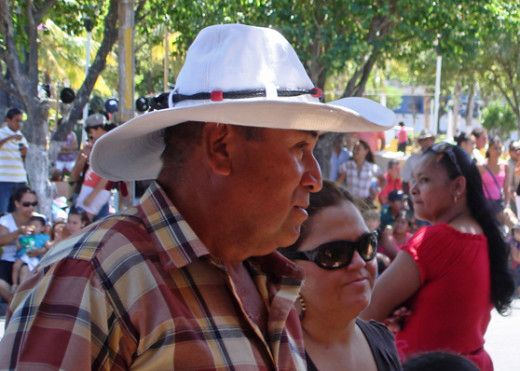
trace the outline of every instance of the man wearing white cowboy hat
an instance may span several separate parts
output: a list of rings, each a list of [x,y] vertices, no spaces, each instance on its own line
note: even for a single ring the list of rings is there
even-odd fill
[[[300,324],[294,306],[303,272],[273,250],[297,240],[301,223],[306,219],[309,194],[321,189],[321,173],[312,153],[319,131],[344,131],[379,130],[392,123],[382,120],[383,127],[364,118],[352,109],[319,103],[319,90],[315,89],[292,48],[278,32],[269,29],[240,25],[218,25],[202,30],[189,50],[174,91],[155,101],[154,108],[163,108],[133,119],[100,138],[94,147],[90,162],[95,172],[111,181],[155,179],[136,207],[92,225],[58,245],[45,256],[36,272],[17,292],[9,309],[7,330],[0,346],[0,369],[18,367],[77,369],[216,369],[281,370],[306,369]],[[387,118],[387,110],[375,103],[365,103]]]

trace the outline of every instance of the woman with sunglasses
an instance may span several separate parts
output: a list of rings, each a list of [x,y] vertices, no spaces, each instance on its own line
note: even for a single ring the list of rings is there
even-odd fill
[[[502,314],[509,309],[515,285],[508,269],[508,248],[503,239],[497,222],[484,196],[480,174],[476,165],[462,148],[445,143],[438,143],[426,150],[415,168],[411,192],[415,213],[418,218],[429,221],[432,225],[421,228],[401,250],[394,261],[377,281],[369,307],[362,314],[362,318],[383,321],[397,308],[404,306],[410,310],[396,336],[396,342],[401,358],[405,360],[414,354],[430,351],[445,350],[461,354],[472,361],[483,371],[493,370],[492,360],[484,349],[484,335],[490,320],[490,312],[493,306]]]
[[[11,296],[12,275],[12,271],[18,249],[17,241],[19,236],[29,234],[31,231],[29,224],[30,219],[33,214],[38,203],[35,191],[25,186],[16,189],[12,196],[14,201],[15,211],[0,218],[0,246],[2,246],[3,252],[0,261],[0,296],[8,302]],[[43,253],[40,249],[36,249],[30,252],[30,257],[38,256]]]
[[[302,226],[301,235],[295,244],[280,251],[288,258],[295,261],[305,272],[305,280],[301,289],[300,300],[301,319],[307,356],[308,370],[401,370],[400,364],[391,333],[382,325],[372,321],[367,322],[357,319],[358,314],[368,305],[377,272],[376,252],[377,248],[377,234],[369,231],[350,193],[329,181],[324,181],[322,191],[310,195],[309,218]]]

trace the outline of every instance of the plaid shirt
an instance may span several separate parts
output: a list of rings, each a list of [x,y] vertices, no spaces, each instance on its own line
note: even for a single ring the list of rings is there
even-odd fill
[[[59,244],[44,256],[38,268],[18,290],[9,307],[6,332],[0,344],[0,369],[127,370],[171,370],[175,369],[206,370],[283,370],[306,369],[300,323],[293,306],[298,294],[303,272],[276,252],[264,257],[248,259],[245,263],[268,309],[267,339],[249,316],[225,267],[212,257],[157,184],[153,183],[136,207],[95,224]]]
[[[342,164],[338,172],[341,174],[346,174],[345,183],[347,188],[352,194],[354,196],[360,199],[367,199],[370,195],[370,189],[373,178],[374,178],[382,174],[382,173],[378,165],[365,161],[363,164],[360,172],[358,172],[357,166],[354,160],[350,160],[343,164]]]

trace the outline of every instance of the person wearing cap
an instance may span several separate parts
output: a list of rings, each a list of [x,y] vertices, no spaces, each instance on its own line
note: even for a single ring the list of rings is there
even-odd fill
[[[116,126],[116,125],[107,123],[105,115],[97,113],[89,116],[85,122],[85,130],[88,136],[88,141],[82,150],[77,156],[75,165],[72,170],[69,178],[69,182],[74,188],[74,194],[72,204],[87,212],[91,222],[107,215],[108,215],[108,203],[111,193],[110,191],[105,189],[108,180],[101,177],[95,173],[89,165],[89,158],[92,147],[99,138]]]
[[[28,142],[21,132],[23,117],[23,112],[16,108],[12,108],[7,111],[5,119],[6,126],[0,129],[0,214],[14,211],[14,205],[10,199],[16,188],[27,184],[27,175],[24,161],[27,150]]]
[[[134,118],[101,137],[94,146],[90,159],[93,170],[102,177],[113,181],[155,179],[136,206],[86,227],[77,234],[53,247],[42,260],[32,277],[19,287],[8,310],[6,332],[0,344],[0,369],[6,368],[199,370],[203,369],[306,370],[302,330],[294,307],[303,277],[302,270],[274,250],[296,242],[302,222],[306,220],[310,193],[321,190],[321,172],[312,152],[321,131],[385,130],[392,122],[376,124],[351,109],[322,103],[302,64],[285,38],[275,30],[236,24],[209,26],[200,32],[189,49],[174,90],[152,100],[153,111]],[[387,109],[366,99],[367,109]],[[50,340],[60,344],[49,353]]]
[[[401,190],[394,190],[389,193],[388,198],[388,203],[382,207],[381,212],[381,228],[384,229],[388,225],[393,226],[396,217],[401,211],[406,210],[410,213],[412,212],[407,208],[407,204],[408,196]]]
[[[411,155],[405,162],[402,169],[401,175],[402,179],[403,191],[407,194],[409,194],[410,185],[413,175],[413,170],[415,166],[426,149],[430,147],[434,144],[435,140],[435,136],[427,129],[422,129],[417,137],[417,142],[420,147],[420,151],[416,153]]]

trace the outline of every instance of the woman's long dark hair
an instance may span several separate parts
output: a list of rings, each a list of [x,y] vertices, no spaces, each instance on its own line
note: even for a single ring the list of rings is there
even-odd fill
[[[374,155],[370,147],[366,141],[359,139],[358,138],[358,142],[369,152],[366,155],[365,159],[366,161],[371,163],[375,163],[375,160]]]
[[[482,185],[481,175],[475,163],[461,147],[454,146],[450,148],[453,152],[464,177],[466,178],[466,185],[467,203],[471,213],[481,227],[487,239],[488,245],[488,252],[490,264],[491,286],[491,300],[499,313],[503,314],[509,309],[515,289],[514,281],[508,265],[509,247],[506,243],[499,228],[499,224],[484,195]],[[460,175],[455,165],[448,155],[443,155],[438,163],[442,165],[447,171],[450,179],[454,179]],[[425,151],[424,155],[435,154],[431,147]]]

